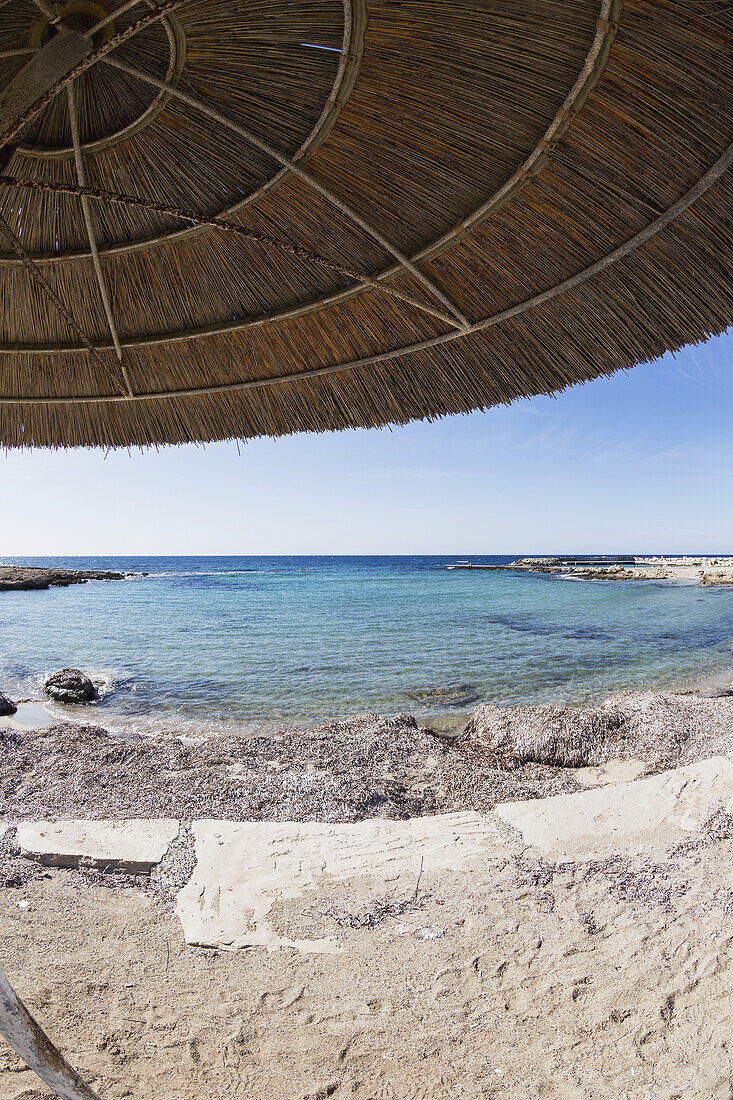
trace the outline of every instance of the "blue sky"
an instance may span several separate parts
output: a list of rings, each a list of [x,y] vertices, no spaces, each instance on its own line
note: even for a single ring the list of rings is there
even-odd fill
[[[733,551],[733,329],[725,336],[615,377],[490,412],[397,429],[254,441],[245,445],[221,444],[143,452],[11,452],[0,455],[0,555],[167,554],[495,553]]]

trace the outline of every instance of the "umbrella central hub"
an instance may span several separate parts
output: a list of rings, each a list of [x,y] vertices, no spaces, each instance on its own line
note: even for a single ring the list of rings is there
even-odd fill
[[[170,97],[170,92],[160,91],[101,62],[93,66],[75,81],[82,153],[97,152],[128,138],[153,121]],[[37,61],[57,45],[60,37],[87,36],[92,50],[107,42],[131,23],[138,13],[130,10],[111,20],[111,14],[119,4],[116,0],[70,0],[59,8],[57,19],[50,13],[36,15],[28,30],[28,40]],[[174,87],[178,82],[186,58],[186,39],[180,23],[174,14],[168,14],[133,37],[126,46],[125,59]],[[65,96],[58,96],[35,122],[28,127],[18,148],[24,155],[39,159],[71,160],[74,156],[70,123]],[[0,102],[4,90],[0,82]]]
[[[50,16],[43,14],[32,23],[29,37],[30,45],[36,48],[42,48],[54,37],[64,30],[87,34],[105,20],[107,13],[102,5],[91,0],[74,0],[59,10],[60,20],[52,22]],[[94,48],[109,40],[115,32],[114,22],[110,22],[99,29],[90,37]]]

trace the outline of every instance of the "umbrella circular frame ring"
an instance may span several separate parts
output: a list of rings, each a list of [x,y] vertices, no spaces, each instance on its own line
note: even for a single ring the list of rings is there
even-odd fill
[[[32,401],[64,404],[78,402],[115,402],[129,400],[153,400],[253,388],[280,384],[303,378],[322,376],[386,361],[446,343],[485,329],[540,305],[556,296],[574,288],[622,259],[661,231],[717,181],[733,164],[733,144],[723,156],[686,196],[638,235],[613,253],[559,286],[498,314],[475,322],[468,331],[457,331],[438,336],[422,344],[399,348],[359,360],[299,371],[284,375],[227,383],[217,386],[177,391],[162,391],[151,393],[92,396],[77,395],[55,398],[31,398]],[[26,398],[0,398],[0,402],[22,403]],[[161,337],[161,342],[168,343],[172,337]],[[180,339],[187,339],[191,336],[185,333]]]
[[[0,273],[28,269],[29,258],[57,286],[90,283],[91,258],[121,299],[130,300],[130,283],[117,283],[121,263],[150,252],[137,270],[139,294],[162,287],[169,306],[166,316],[105,335],[100,313],[87,331],[106,371],[100,371],[85,341],[69,339],[62,322],[35,328],[47,338],[2,340],[0,352],[0,406],[4,439],[8,444],[171,442],[378,424],[484,407],[606,374],[722,330],[732,318],[730,289],[714,273],[729,266],[728,209],[733,96],[720,62],[731,54],[731,13],[688,1],[548,0],[543,7],[512,5],[513,27],[500,0],[484,7],[450,2],[443,21],[418,0],[396,6],[365,0],[364,57],[333,126],[307,164],[232,107],[186,72],[176,89],[162,75],[140,71],[120,51],[101,59],[103,66],[169,97],[158,119],[186,110],[236,156],[242,151],[280,164],[279,185],[244,204],[158,201],[155,209],[179,220],[146,237],[105,231],[106,202],[139,207],[146,188],[115,187],[99,177],[77,185],[51,178],[45,202],[83,203],[103,225],[96,248],[67,247],[57,257],[22,240],[27,253],[0,256]],[[17,168],[2,175],[19,205],[34,201],[23,185],[43,188]],[[109,393],[115,349],[125,376],[126,396]],[[185,303],[172,302],[184,275],[203,263]],[[193,0],[176,11],[186,35],[198,18]],[[307,31],[300,46],[345,55]],[[211,257],[219,262],[231,286],[221,289]],[[237,225],[225,227],[219,211],[235,212]],[[454,130],[460,109],[466,134]]]
[[[305,164],[327,137],[348,100],[357,78],[362,54],[365,23],[364,0],[342,0],[343,14],[343,37],[340,49],[338,66],[317,122],[307,134],[293,157],[294,163]],[[82,142],[83,153],[92,153],[131,136],[151,122],[168,101],[177,85],[186,60],[187,48],[185,34],[174,12],[162,17],[160,22],[165,27],[169,46],[169,62],[163,81],[168,87],[158,89],[152,101],[143,113],[126,127],[95,141]],[[111,255],[168,243],[196,231],[189,228],[146,239],[110,243],[99,249],[102,255]],[[282,168],[245,197],[217,212],[217,217],[228,217],[260,199],[269,191],[275,188],[292,173],[290,168]],[[33,158],[69,159],[74,155],[73,147],[43,148],[19,142],[17,148],[20,153]],[[64,252],[64,262],[90,259],[89,248]],[[34,261],[41,264],[58,262],[58,257],[52,254],[33,254]],[[112,37],[115,22],[111,19],[105,28],[105,41]],[[19,263],[16,257],[4,255],[0,259],[0,265]],[[31,27],[48,25],[49,17],[41,15]],[[78,5],[92,6],[90,0],[75,0],[68,8]],[[30,38],[32,44],[40,35],[40,31],[34,35],[32,30]]]
[[[591,49],[576,83],[554,119],[544,137],[524,164],[497,193],[457,227],[430,246],[430,252],[434,255],[446,248],[468,231],[471,224],[480,220],[531,177],[546,150],[550,148],[570,122],[573,113],[600,71],[617,24],[611,17],[618,15],[621,0],[603,0],[596,33]],[[344,38],[336,87],[339,83],[347,62],[359,61],[359,54],[351,54],[350,49],[361,43],[354,40],[354,25],[358,27],[363,35],[364,12],[362,0],[344,0]],[[194,231],[190,229],[155,240],[129,242],[105,249],[104,253],[126,251],[164,242]],[[161,95],[176,94],[168,81],[157,81],[147,76],[149,83],[159,86]],[[212,330],[197,333],[171,334],[166,338],[173,342],[187,337],[208,335]],[[263,188],[257,193],[218,216],[228,215],[243,207],[263,192]],[[89,257],[89,253],[64,254],[64,260]],[[244,327],[259,323],[257,318],[232,327]],[[36,262],[55,258],[32,256]],[[90,0],[74,0],[79,5],[89,4]],[[166,342],[164,337],[153,339],[151,343]],[[269,316],[261,320],[270,322],[279,318]],[[295,169],[294,164],[283,169],[286,173]],[[17,258],[6,261],[12,264],[22,262]],[[394,274],[395,270],[384,273],[387,278]],[[353,81],[357,68],[352,63]],[[312,308],[321,308],[322,303],[318,302]],[[304,312],[302,304],[297,311]],[[336,98],[332,95],[329,104]]]
[[[82,143],[82,149],[85,154],[90,154],[127,138],[150,123],[168,100],[170,93],[159,89],[137,116],[113,132]],[[159,20],[167,41],[168,63],[165,72],[165,83],[175,86],[178,82],[186,59],[186,45],[185,36],[176,15],[172,13]],[[62,17],[85,17],[84,23],[92,30],[96,24],[104,21],[107,14],[102,6],[94,0],[72,0],[60,9]],[[17,147],[20,153],[31,158],[73,159],[75,150],[71,144],[58,147],[20,142]],[[40,13],[31,26],[29,42],[34,49],[40,49],[49,30],[54,28],[49,14]],[[114,20],[110,19],[92,40],[108,41],[112,38],[115,28]]]
[[[546,132],[524,162],[496,192],[446,233],[426,246],[412,258],[416,262],[433,258],[468,234],[473,226],[478,224],[522,189],[542,166],[548,154],[570,125],[585,96],[601,74],[618,25],[613,17],[620,13],[621,0],[602,0],[595,36],[581,71],[569,94],[559,108]],[[112,255],[171,242],[197,231],[195,226],[150,239],[109,245],[100,250],[104,255]],[[346,0],[347,13],[342,60],[359,61],[359,55],[350,55],[347,51],[355,45],[352,28],[356,24],[363,35],[364,10],[361,4]],[[241,327],[273,322],[311,308],[316,310],[343,300],[352,294],[362,292],[356,286],[336,296],[312,304],[302,303],[288,313],[249,319],[242,323]],[[233,207],[222,211],[216,217],[228,217],[263,195],[265,187]],[[222,329],[211,329],[193,333],[169,334],[168,339],[175,341],[192,336],[204,336]],[[401,272],[400,264],[375,274],[377,279],[390,279]],[[64,253],[64,261],[89,258],[89,251]],[[294,159],[292,166],[283,168],[271,185],[281,181],[284,175],[298,170]],[[53,263],[57,258],[41,254],[31,257],[37,262]],[[20,259],[2,257],[0,263],[18,264]],[[151,344],[165,342],[165,336],[149,340]],[[53,349],[39,347],[31,350],[43,353]],[[357,66],[352,64],[352,81],[356,78]],[[172,89],[166,93],[161,88],[161,94],[176,95]],[[312,134],[308,144],[313,147]],[[352,13],[360,17],[355,21]],[[76,348],[54,350],[80,350]],[[144,339],[134,343],[146,343]]]

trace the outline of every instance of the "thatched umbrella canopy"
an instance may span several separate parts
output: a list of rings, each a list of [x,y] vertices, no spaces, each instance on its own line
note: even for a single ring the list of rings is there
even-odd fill
[[[733,7],[721,0],[166,0],[0,0],[0,443],[8,446],[157,444],[387,424],[481,408],[604,375],[722,331],[733,319],[733,232],[730,166],[733,156]]]

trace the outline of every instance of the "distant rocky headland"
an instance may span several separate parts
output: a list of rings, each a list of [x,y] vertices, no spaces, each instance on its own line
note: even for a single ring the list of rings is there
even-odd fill
[[[583,579],[666,580],[675,583],[682,581],[706,586],[733,585],[733,557],[728,556],[676,557],[665,556],[643,557],[606,555],[608,556],[522,557],[506,565],[485,565],[464,561],[444,567],[449,570],[526,571],[536,573],[559,574]]]
[[[733,585],[733,558],[708,556],[700,557],[658,557],[646,558],[573,559],[569,558],[522,558],[512,563],[512,568],[522,568],[534,572],[559,573],[589,579],[654,579],[694,582],[703,586]]]
[[[99,570],[75,570],[7,565],[0,565],[0,591],[37,590],[49,589],[51,587],[63,587],[86,582],[92,580],[123,580],[127,574],[119,572]]]

